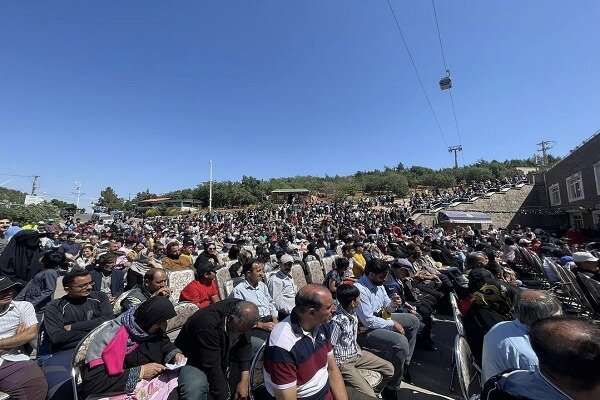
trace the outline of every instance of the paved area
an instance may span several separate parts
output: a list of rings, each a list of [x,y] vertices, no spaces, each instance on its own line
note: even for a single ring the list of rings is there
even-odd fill
[[[413,380],[413,384],[403,383],[402,395],[404,399],[419,400],[424,400],[461,399],[460,389],[455,382],[454,392],[450,394],[449,389],[451,370],[451,364],[452,350],[456,333],[455,325],[450,316],[439,316],[434,322],[433,330],[435,343],[439,350],[435,351],[425,351],[417,347],[414,354],[410,371]]]

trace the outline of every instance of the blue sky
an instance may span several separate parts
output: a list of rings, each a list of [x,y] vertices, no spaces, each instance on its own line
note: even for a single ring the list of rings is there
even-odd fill
[[[40,174],[40,191],[68,200],[75,180],[81,181],[87,198],[97,196],[101,187],[111,185],[124,197],[147,188],[156,193],[191,186],[208,179],[208,159],[215,163],[215,179],[238,179],[244,174],[266,179],[273,176],[343,174],[397,164],[445,167],[453,163],[446,146],[458,142],[448,96],[436,87],[443,70],[430,0],[391,0],[445,134],[442,138],[416,80],[385,0],[290,1],[276,0],[203,1],[144,1],[121,2],[3,1],[0,8],[0,130],[4,152],[0,174]],[[531,156],[541,138],[556,140],[554,154],[563,154],[600,128],[600,57],[597,22],[600,18],[600,1],[479,1],[437,0],[436,4],[448,62],[454,77],[454,96],[460,125],[465,164],[480,159],[501,159]],[[0,185],[28,191],[29,179],[0,176]]]

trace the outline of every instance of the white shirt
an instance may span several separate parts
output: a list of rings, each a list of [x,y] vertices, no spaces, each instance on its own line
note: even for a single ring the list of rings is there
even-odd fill
[[[22,324],[27,328],[37,325],[37,320],[34,307],[31,303],[24,301],[12,301],[6,311],[0,315],[0,340],[14,336],[19,325]],[[22,349],[20,347],[5,351],[1,351],[0,360],[0,366],[4,360],[13,361],[27,361],[30,359],[28,355],[22,353]]]
[[[295,305],[295,297],[298,289],[291,276],[279,270],[276,274],[270,276],[268,282],[268,289],[278,311],[283,311],[290,314]]]

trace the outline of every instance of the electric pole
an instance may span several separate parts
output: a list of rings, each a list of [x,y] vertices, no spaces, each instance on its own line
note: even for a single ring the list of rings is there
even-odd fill
[[[77,181],[74,182],[75,186],[75,190],[72,193],[76,195],[76,208],[79,209],[80,199],[81,195],[83,195],[86,193],[82,193],[81,190],[81,183]]]
[[[450,146],[448,149],[449,152],[454,152],[454,166],[456,170],[458,167],[458,152],[462,151],[463,150],[462,145],[456,145],[454,146]]]
[[[31,195],[35,195],[36,193],[37,188],[38,188],[37,184],[38,178],[41,176],[34,175],[36,176],[32,176],[32,188]]]
[[[209,163],[209,214],[212,214],[212,189],[213,171],[212,160],[210,160]]]
[[[548,152],[552,147],[552,143],[554,143],[554,141],[548,141],[542,140],[541,142],[537,144],[538,148],[538,152],[541,152],[542,156],[541,165],[544,168],[548,166]]]

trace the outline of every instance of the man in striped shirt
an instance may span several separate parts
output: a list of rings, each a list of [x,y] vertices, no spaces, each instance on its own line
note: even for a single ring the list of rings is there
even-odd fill
[[[358,369],[364,369],[376,371],[382,374],[383,378],[377,389],[382,389],[394,374],[393,364],[367,351],[361,349],[357,343],[358,321],[355,310],[360,303],[360,292],[354,285],[342,284],[337,289],[337,299],[340,305],[332,319],[332,342],[334,346],[334,354],[336,361],[346,385],[365,395],[370,399],[376,399],[375,391],[360,373]]]
[[[294,308],[289,316],[275,326],[270,336],[264,359],[264,379],[266,388],[270,396],[278,400],[304,399],[309,400],[347,400],[347,395],[343,380],[334,358],[331,341],[331,332],[328,323],[335,309],[332,297],[328,289],[321,285],[310,284],[301,289],[296,296]]]

